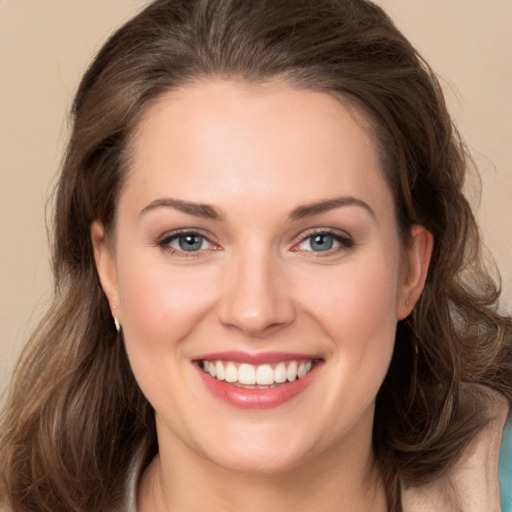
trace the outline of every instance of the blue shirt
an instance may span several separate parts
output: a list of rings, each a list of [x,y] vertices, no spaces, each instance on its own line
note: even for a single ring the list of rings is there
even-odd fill
[[[512,423],[509,422],[508,426],[505,428],[500,453],[499,472],[501,503],[502,512],[512,512]]]

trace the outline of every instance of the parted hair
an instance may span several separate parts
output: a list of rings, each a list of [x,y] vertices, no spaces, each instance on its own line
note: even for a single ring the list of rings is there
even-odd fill
[[[384,478],[390,512],[400,511],[400,484],[415,485],[434,479],[449,467],[486,422],[486,393],[463,399],[464,384],[477,383],[496,390],[512,402],[512,320],[498,313],[499,285],[484,268],[479,234],[473,213],[462,191],[470,160],[448,114],[439,84],[429,67],[381,9],[364,0],[157,0],[114,33],[102,48],[83,77],[72,107],[72,129],[55,195],[52,229],[54,300],[30,340],[17,367],[1,418],[0,449],[0,500],[13,511],[90,512],[122,510],[128,471],[135,454],[142,450],[147,463],[158,451],[153,410],[137,385],[96,272],[90,230],[93,221],[100,221],[111,235],[115,231],[116,205],[129,164],[132,136],[144,111],[165,92],[204,79],[236,80],[257,84],[279,79],[299,88],[323,92],[359,108],[369,118],[382,169],[394,198],[397,225],[404,245],[412,224],[423,224],[434,236],[434,250],[425,288],[411,315],[399,323],[391,366],[377,397],[373,439],[376,467]]]

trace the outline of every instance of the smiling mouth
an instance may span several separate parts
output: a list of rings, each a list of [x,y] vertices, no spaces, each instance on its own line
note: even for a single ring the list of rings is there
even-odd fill
[[[313,369],[318,360],[314,359],[307,360],[293,360],[271,364],[266,364],[256,365],[231,361],[217,360],[198,360],[199,366],[202,370],[213,378],[219,381],[223,381],[237,387],[248,389],[269,389],[301,379]]]

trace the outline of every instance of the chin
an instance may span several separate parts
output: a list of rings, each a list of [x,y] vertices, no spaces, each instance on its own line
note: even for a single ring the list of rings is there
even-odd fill
[[[311,456],[303,450],[295,450],[288,446],[275,446],[269,443],[266,447],[264,443],[258,443],[258,446],[252,446],[249,442],[227,448],[221,453],[214,453],[206,454],[212,463],[228,471],[241,474],[258,475],[279,475],[299,469]]]
[[[259,475],[276,475],[299,470],[305,464],[316,457],[326,453],[333,440],[317,435],[313,425],[309,425],[305,422],[292,424],[284,423],[277,425],[269,421],[267,424],[247,424],[229,428],[223,431],[219,429],[215,438],[198,450],[199,455],[217,466],[236,473]]]

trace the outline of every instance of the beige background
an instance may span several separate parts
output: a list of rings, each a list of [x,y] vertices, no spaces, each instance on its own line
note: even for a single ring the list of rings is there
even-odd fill
[[[78,81],[90,59],[109,33],[145,4],[145,0],[0,0],[0,392],[5,386],[18,353],[49,299],[51,283],[49,272],[44,213],[66,137],[68,108]],[[439,74],[448,97],[450,109],[472,151],[482,176],[482,199],[478,214],[486,242],[497,262],[503,277],[504,295],[503,308],[511,312],[512,306],[512,0],[378,0]]]

